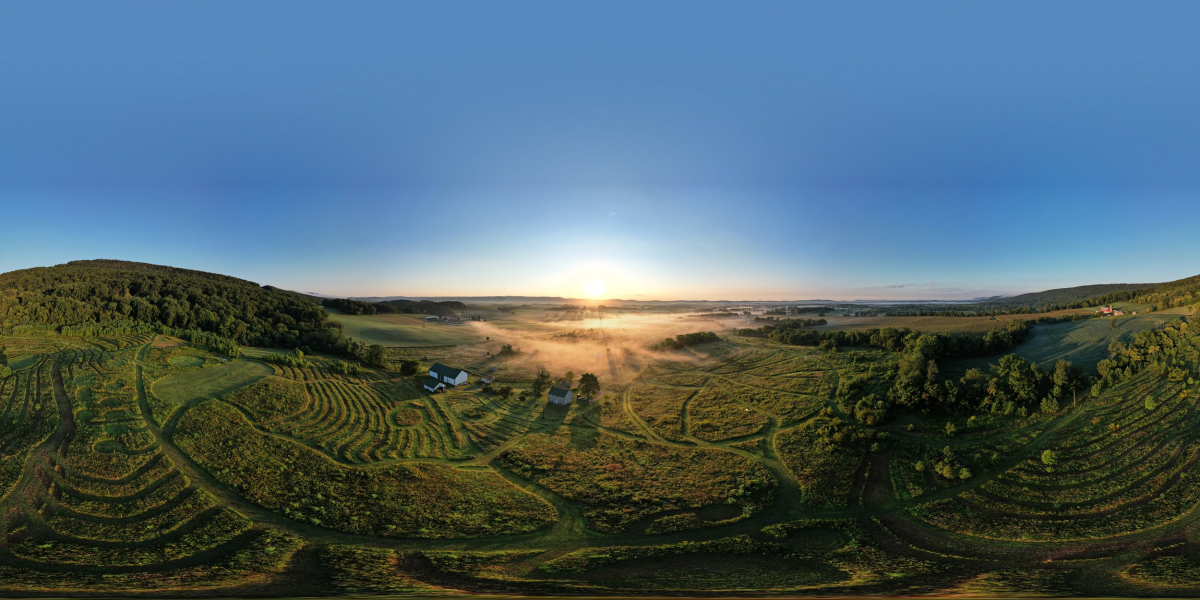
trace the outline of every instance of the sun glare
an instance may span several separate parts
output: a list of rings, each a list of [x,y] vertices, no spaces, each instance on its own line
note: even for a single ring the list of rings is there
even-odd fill
[[[599,298],[606,292],[606,286],[604,282],[598,279],[590,279],[584,285],[584,290],[587,296],[591,298]]]

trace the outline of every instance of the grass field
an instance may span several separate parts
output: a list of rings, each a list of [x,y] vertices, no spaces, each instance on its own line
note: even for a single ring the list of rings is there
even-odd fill
[[[153,386],[153,393],[160,399],[174,403],[183,403],[198,399],[222,396],[261,379],[273,373],[271,368],[261,363],[245,360],[235,360],[230,362],[199,369],[195,369],[173,374],[155,382]]]
[[[1194,596],[1200,593],[1200,479],[1193,476],[1200,459],[1200,388],[1188,375],[1148,369],[1058,412],[1012,415],[988,414],[967,432],[945,433],[945,421],[966,416],[913,408],[892,421],[866,425],[843,393],[893,376],[900,354],[862,348],[836,353],[742,337],[707,343],[673,353],[603,352],[604,345],[641,339],[621,332],[641,321],[657,337],[670,320],[635,316],[605,332],[559,325],[555,314],[524,331],[515,318],[490,331],[522,333],[522,353],[497,359],[498,340],[392,351],[396,356],[460,364],[477,373],[494,365],[511,395],[470,384],[432,395],[394,370],[345,369],[341,358],[313,356],[287,366],[254,361],[276,351],[247,347],[243,359],[225,362],[201,347],[148,334],[76,339],[47,334],[0,339],[23,367],[0,384],[0,595],[115,595],[242,597],[372,595],[534,594],[544,596],[663,595],[988,595]],[[1111,339],[1124,339],[1171,317],[1156,315],[1100,319],[1038,327],[1018,352],[1040,362],[1096,360]],[[529,394],[531,366],[608,365],[600,398],[557,408]],[[1183,363],[1197,359],[1198,334],[1162,352]]]
[[[1067,360],[1089,371],[1094,371],[1097,363],[1107,355],[1107,348],[1112,341],[1117,340],[1127,343],[1139,332],[1154,328],[1180,316],[1172,313],[1151,313],[1144,315],[1094,319],[1034,326],[1028,339],[1014,349],[1014,353],[1037,363],[1045,368],[1052,368],[1057,360]],[[958,372],[973,367],[985,369],[992,359],[960,359],[948,361],[946,367]]]
[[[412,347],[468,344],[482,341],[483,337],[466,324],[450,324],[426,323],[420,315],[347,315],[327,308],[331,319],[343,324],[345,335],[368,344],[377,344],[387,347]]]
[[[849,330],[891,327],[942,333],[983,333],[997,329],[1004,329],[1008,321],[1015,318],[1034,319],[1043,316],[1057,316],[1065,314],[1082,314],[1090,311],[1086,309],[1080,309],[1033,315],[967,316],[881,316],[859,317],[836,316],[826,317],[827,325],[817,327],[813,329]],[[741,327],[750,325],[737,325]]]

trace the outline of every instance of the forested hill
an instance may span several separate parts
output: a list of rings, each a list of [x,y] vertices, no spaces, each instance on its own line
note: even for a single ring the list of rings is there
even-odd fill
[[[1082,302],[1062,307],[1070,308],[1101,305],[1116,302],[1130,302],[1149,305],[1151,310],[1163,310],[1182,307],[1194,307],[1200,304],[1200,275],[1168,282],[1148,285],[1131,286],[1127,289],[1110,290],[1095,295]],[[1105,287],[1103,286],[1087,286],[1091,287]]]
[[[0,332],[22,325],[43,325],[62,326],[95,323],[136,322],[215,334],[239,344],[284,347],[306,347],[316,350],[345,353],[350,345],[341,335],[340,326],[329,320],[318,299],[228,276],[178,268],[113,260],[88,260],[0,274]]]
[[[1118,302],[1128,302],[1150,305],[1150,310],[1162,310],[1200,305],[1200,275],[1169,282],[1153,284],[1104,284],[1062,288],[1008,297],[994,297],[971,303],[942,305],[923,304],[897,305],[879,310],[885,314],[897,315],[952,314],[989,314],[1039,312],[1093,307]]]
[[[1061,288],[1006,297],[995,297],[985,300],[981,304],[1004,307],[1030,307],[1042,310],[1054,310],[1062,308],[1072,308],[1096,298],[1113,294],[1133,293],[1152,288],[1161,284],[1145,283],[1133,284],[1120,283],[1088,285],[1066,288]]]
[[[1148,304],[1159,310],[1200,304],[1200,275],[1156,285],[1148,289],[1135,291],[1131,293],[1116,293],[1111,295],[1119,295],[1124,297],[1110,298],[1097,298],[1103,301],[1108,302],[1125,300]]]

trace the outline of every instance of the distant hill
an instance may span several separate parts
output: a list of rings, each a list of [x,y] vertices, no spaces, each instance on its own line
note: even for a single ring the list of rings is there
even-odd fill
[[[1065,308],[1091,299],[1115,293],[1132,292],[1152,288],[1161,284],[1147,283],[1118,283],[1114,284],[1098,284],[1055,289],[1012,296],[1000,296],[984,299],[979,303],[984,305],[1001,306],[1035,307],[1041,309],[1053,309],[1057,307]]]
[[[1158,283],[1092,285],[1057,289],[1009,297],[990,298],[976,305],[985,310],[989,308],[1009,309],[1014,308],[1031,308],[1043,311],[1086,307],[1117,302],[1130,302],[1150,305],[1155,311],[1200,304],[1200,275],[1168,282]]]
[[[1111,292],[1092,299],[1092,303],[1108,303],[1120,301],[1125,301],[1151,305],[1153,309],[1162,310],[1200,304],[1200,275],[1190,277],[1133,290]]]
[[[150,264],[112,260],[85,260],[49,267],[32,268],[0,274],[0,330],[10,330],[17,325],[46,325],[59,326],[89,323],[135,322],[212,333],[244,345],[299,347],[342,353],[347,352],[349,342],[342,337],[340,327],[330,320],[316,298],[224,275]]]

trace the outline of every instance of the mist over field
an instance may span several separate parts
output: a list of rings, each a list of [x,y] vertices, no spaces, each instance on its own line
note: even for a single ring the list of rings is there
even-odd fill
[[[540,364],[557,374],[590,372],[607,375],[610,381],[624,383],[635,377],[648,363],[664,359],[679,362],[697,362],[703,360],[702,356],[652,351],[651,346],[680,334],[714,330],[714,321],[691,318],[677,314],[615,314],[602,317],[557,318],[551,313],[542,318],[530,317],[528,330],[512,324],[498,325],[488,322],[469,322],[469,326],[491,341],[484,345],[494,354],[500,353],[502,344],[510,344],[520,350],[519,361],[525,364]]]

